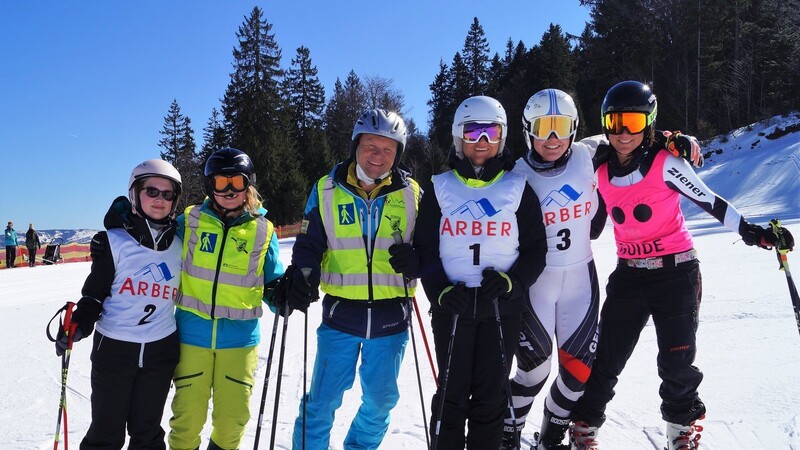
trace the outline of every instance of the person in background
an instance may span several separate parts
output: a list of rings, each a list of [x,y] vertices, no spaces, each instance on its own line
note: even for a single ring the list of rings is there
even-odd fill
[[[13,222],[9,221],[5,230],[4,239],[5,237],[6,259],[6,268],[12,268],[16,267],[15,262],[16,256],[16,252],[18,241],[17,234],[13,227]]]
[[[794,239],[786,228],[779,233],[748,222],[734,207],[711,191],[697,175],[686,160],[664,151],[655,138],[657,99],[649,86],[637,81],[623,81],[609,89],[602,104],[602,125],[609,142],[610,157],[597,170],[599,192],[613,224],[619,264],[609,277],[600,318],[600,336],[594,365],[583,395],[572,410],[571,441],[575,449],[598,449],[598,430],[605,420],[606,405],[613,399],[615,385],[649,318],[653,318],[659,351],[656,359],[660,378],[661,414],[666,423],[667,450],[696,449],[700,435],[695,433],[696,421],[704,417],[706,409],[698,394],[703,375],[693,364],[697,350],[696,341],[702,286],[698,257],[680,207],[681,196],[686,197],[741,237],[746,244],[766,248],[793,249]]]
[[[439,369],[439,389],[432,399],[431,428],[437,450],[490,449],[499,449],[503,435],[503,419],[509,407],[508,377],[528,290],[545,268],[547,242],[539,200],[523,176],[511,171],[515,167],[510,151],[504,148],[508,130],[505,110],[497,100],[483,95],[465,99],[456,110],[452,126],[453,144],[448,163],[451,170],[433,177],[432,187],[426,189],[421,201],[414,242],[421,261],[420,278],[431,305],[434,343]]]
[[[306,205],[302,227],[293,247],[292,262],[285,277],[289,292],[284,300],[291,309],[306,313],[311,301],[317,298],[320,288],[325,294],[322,303],[322,321],[317,330],[317,349],[310,389],[303,398],[295,424],[292,442],[292,449],[328,450],[335,411],[341,406],[344,392],[352,387],[359,358],[362,362],[358,368],[362,390],[362,403],[351,424],[343,444],[345,449],[378,449],[388,428],[391,411],[399,400],[398,376],[408,338],[408,324],[411,312],[409,296],[414,296],[419,261],[411,244],[420,195],[419,186],[400,163],[407,137],[407,130],[403,119],[395,113],[380,109],[373,109],[361,114],[353,129],[349,158],[338,164],[312,188]],[[275,305],[280,311],[286,305]]]
[[[91,355],[91,424],[80,445],[81,449],[121,449],[125,444],[125,433],[127,428],[130,449],[166,449],[161,421],[174,370],[178,362],[179,347],[174,314],[174,302],[180,284],[181,242],[175,235],[177,225],[173,217],[181,189],[181,176],[171,164],[158,159],[150,159],[136,166],[130,175],[128,197],[120,196],[114,200],[104,219],[105,230],[93,236],[92,266],[70,320],[77,326],[72,337],[74,343],[90,335],[95,330]],[[68,339],[61,328],[56,341],[56,353],[62,356],[68,346]]]
[[[180,343],[180,360],[174,374],[175,394],[173,399],[168,442],[171,450],[192,450],[200,448],[200,434],[207,419],[210,399],[212,402],[212,428],[208,450],[238,449],[250,416],[249,404],[254,384],[260,338],[259,318],[263,315],[262,303],[270,300],[283,270],[279,257],[279,241],[273,225],[268,219],[255,186],[256,175],[253,163],[247,154],[237,149],[226,148],[216,151],[207,159],[204,170],[204,186],[207,197],[202,205],[190,205],[178,219],[178,236],[183,239],[181,285],[177,301],[176,318]]]
[[[29,267],[35,267],[36,263],[35,262],[38,249],[41,247],[39,235],[34,228],[33,224],[31,223],[27,232],[26,233],[26,241],[25,241],[29,256]]]

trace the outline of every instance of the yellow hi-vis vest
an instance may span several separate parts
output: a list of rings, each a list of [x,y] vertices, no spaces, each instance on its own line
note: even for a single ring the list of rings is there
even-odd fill
[[[335,186],[332,177],[328,176],[320,180],[316,187],[320,203],[319,208],[327,239],[328,248],[324,253],[321,265],[321,290],[328,294],[352,300],[383,300],[406,296],[403,275],[396,273],[390,264],[388,248],[396,242],[393,234],[396,230],[401,232],[402,242],[411,242],[415,223],[420,195],[419,185],[412,179],[405,188],[390,193],[385,196],[382,207],[377,199],[367,204],[365,200]],[[408,282],[408,296],[414,296],[416,280]],[[359,210],[356,202],[361,202],[364,208]],[[366,224],[366,239],[361,225]],[[366,216],[362,217],[359,211],[366,211]]]
[[[200,207],[190,206],[185,211],[185,229],[183,238],[181,290],[177,302],[177,307],[194,313],[206,319],[221,318],[244,320],[257,318],[262,315],[262,300],[264,289],[264,264],[274,229],[273,224],[263,217],[258,217],[226,229],[218,219],[202,212]]]

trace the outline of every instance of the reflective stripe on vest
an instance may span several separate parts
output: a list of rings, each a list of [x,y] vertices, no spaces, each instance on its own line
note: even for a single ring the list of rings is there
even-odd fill
[[[396,273],[389,263],[389,247],[395,243],[392,233],[400,230],[403,242],[410,242],[413,235],[420,193],[418,184],[411,179],[406,187],[383,196],[382,208],[377,199],[366,205],[364,200],[335,185],[331,177],[324,177],[317,185],[321,216],[326,234],[328,248],[323,256],[321,268],[321,290],[328,294],[354,300],[382,300],[406,296],[405,285],[402,275]],[[374,235],[371,261],[368,257],[369,249],[365,244],[364,226],[369,237]],[[411,280],[408,284],[408,296],[414,295],[417,280]],[[359,210],[357,202],[361,202],[363,210]],[[366,217],[359,213],[366,209]]]
[[[179,307],[196,313],[205,318],[223,318],[241,320],[258,318],[263,314],[262,303],[264,285],[263,267],[274,230],[273,224],[261,216],[225,230],[217,219],[202,213],[200,207],[187,207],[185,215],[186,223],[184,235],[183,264],[181,291],[177,302]]]

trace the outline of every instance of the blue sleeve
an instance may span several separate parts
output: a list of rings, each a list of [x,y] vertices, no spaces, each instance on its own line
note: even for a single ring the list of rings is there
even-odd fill
[[[264,281],[266,285],[276,280],[282,276],[284,272],[284,268],[279,256],[279,252],[280,244],[278,238],[277,233],[273,233],[272,239],[270,241],[268,251],[264,265]]]
[[[176,218],[177,224],[177,226],[176,235],[182,239],[183,239],[185,231],[185,214],[181,214]]]

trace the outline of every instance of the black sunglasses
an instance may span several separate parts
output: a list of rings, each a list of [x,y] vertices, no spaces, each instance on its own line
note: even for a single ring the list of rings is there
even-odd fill
[[[154,187],[145,187],[144,190],[147,196],[151,198],[157,198],[160,194],[164,200],[169,201],[174,200],[177,194],[173,191],[169,190],[160,190]]]

